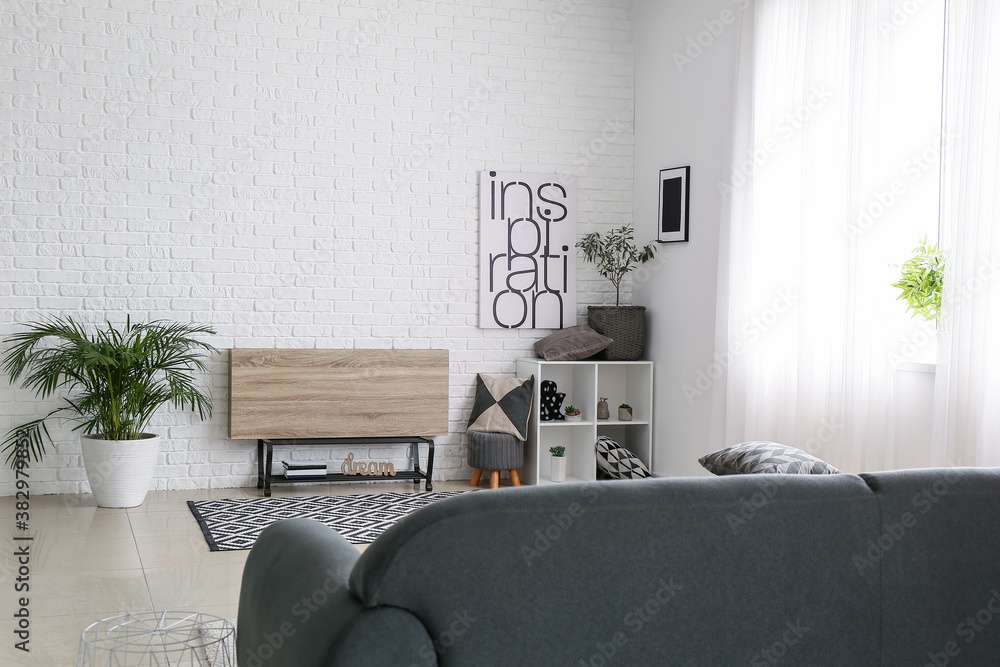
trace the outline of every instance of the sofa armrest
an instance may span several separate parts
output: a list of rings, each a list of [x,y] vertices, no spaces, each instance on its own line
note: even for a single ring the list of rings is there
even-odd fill
[[[239,667],[307,667],[327,665],[342,637],[364,610],[360,602],[347,588],[350,573],[360,555],[357,549],[337,532],[318,522],[306,519],[291,519],[277,522],[264,530],[251,550],[244,569],[239,602],[236,646]]]

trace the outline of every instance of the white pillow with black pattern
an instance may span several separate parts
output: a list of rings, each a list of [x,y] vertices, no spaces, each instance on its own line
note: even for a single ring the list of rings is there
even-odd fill
[[[699,458],[699,463],[709,471],[716,475],[769,473],[774,474],[837,474],[842,472],[828,463],[796,448],[769,441],[750,441],[731,446]]]
[[[651,473],[644,463],[631,452],[610,438],[603,436],[599,436],[596,443],[597,462],[599,467],[613,479],[639,479],[651,477]]]

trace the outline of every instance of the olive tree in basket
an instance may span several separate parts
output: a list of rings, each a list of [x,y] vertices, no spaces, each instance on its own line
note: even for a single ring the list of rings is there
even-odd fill
[[[639,265],[652,259],[657,248],[654,241],[641,248],[634,243],[634,230],[628,225],[608,231],[605,235],[595,232],[585,235],[577,244],[587,261],[596,264],[600,275],[610,280],[616,290],[616,306],[588,306],[588,323],[590,327],[615,341],[599,354],[599,358],[614,360],[635,360],[640,358],[645,344],[646,331],[644,306],[620,306],[621,284],[625,277]]]

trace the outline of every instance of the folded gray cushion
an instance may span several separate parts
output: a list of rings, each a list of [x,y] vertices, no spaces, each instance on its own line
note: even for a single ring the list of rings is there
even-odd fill
[[[587,325],[579,325],[562,329],[536,342],[534,348],[537,355],[548,361],[570,361],[584,359],[592,356],[603,350],[612,343],[613,339],[603,336]]]

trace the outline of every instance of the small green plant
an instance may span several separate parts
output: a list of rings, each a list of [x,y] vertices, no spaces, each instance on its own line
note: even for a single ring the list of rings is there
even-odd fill
[[[575,407],[571,405],[565,408],[565,412],[567,415],[574,416],[580,414],[580,410]]]
[[[565,446],[552,446],[549,450],[551,455],[555,457],[565,457]]]
[[[926,236],[913,251],[913,256],[902,265],[900,280],[892,285],[901,291],[897,299],[907,301],[907,311],[913,311],[912,317],[919,315],[931,322],[940,316],[945,263],[944,253],[938,248],[937,244],[929,244]]]
[[[616,306],[620,305],[620,285],[625,276],[635,268],[636,264],[644,263],[652,259],[657,248],[654,241],[640,249],[634,244],[634,230],[627,225],[609,231],[603,238],[599,232],[588,233],[575,246],[582,249],[586,260],[597,265],[600,275],[610,280],[616,289]]]
[[[154,413],[167,402],[179,409],[189,407],[203,419],[212,415],[212,397],[200,388],[194,374],[206,370],[203,356],[218,350],[192,336],[216,333],[209,327],[167,322],[132,323],[129,319],[121,329],[108,322],[105,328],[90,334],[70,317],[49,319],[28,324],[26,330],[6,338],[4,342],[12,346],[2,359],[2,368],[13,384],[23,377],[23,387],[34,390],[39,398],[46,399],[57,392],[64,393],[62,404],[43,417],[15,427],[8,432],[0,448],[8,453],[7,464],[14,464],[20,430],[27,434],[29,460],[41,461],[49,436],[46,420],[56,417],[77,423],[73,430],[110,440],[133,440],[141,438]]]
[[[619,408],[626,409],[633,409],[631,408],[633,407],[626,403],[624,403],[620,405]]]

